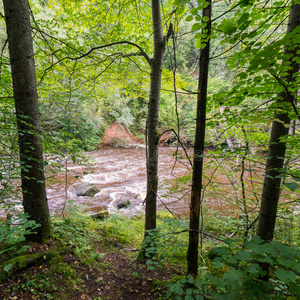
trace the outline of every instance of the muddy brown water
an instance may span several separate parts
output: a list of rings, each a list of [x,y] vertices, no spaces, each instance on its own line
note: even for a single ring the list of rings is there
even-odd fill
[[[92,158],[93,162],[92,167],[74,164],[68,160],[67,166],[68,172],[60,172],[47,181],[47,195],[50,212],[52,214],[61,214],[66,203],[73,202],[87,213],[96,213],[106,208],[112,214],[117,212],[131,216],[144,213],[145,206],[144,201],[146,194],[146,173],[145,152],[145,148],[116,148],[106,147],[99,150],[86,153]],[[186,199],[182,198],[182,193],[174,194],[170,195],[169,191],[172,185],[173,180],[189,173],[187,166],[189,163],[187,159],[182,159],[174,165],[175,161],[173,154],[177,148],[161,147],[159,150],[159,190],[158,209],[169,209],[176,215],[186,214],[188,207]],[[77,196],[75,192],[74,185],[80,182],[89,182],[95,184],[101,191],[92,197],[82,196]],[[116,203],[124,200],[130,200],[130,207],[117,210]],[[5,217],[5,213],[2,209],[0,212],[0,217]]]
[[[69,184],[65,190],[66,174],[64,173],[59,174],[55,177],[56,183],[49,183],[47,186],[47,196],[51,213],[61,211],[66,200],[66,189],[67,191],[67,200],[70,200],[82,207],[85,212],[92,213],[96,213],[106,208],[112,214],[117,212],[131,216],[134,215],[144,213],[144,201],[146,194],[146,174],[145,149],[141,148],[104,148],[88,153],[94,161],[94,166],[88,170],[86,167],[70,164],[67,183]],[[181,214],[186,213],[187,209],[185,199],[179,200],[180,195],[173,195],[173,197],[166,197],[172,180],[182,176],[188,174],[189,170],[186,166],[187,160],[182,160],[174,165],[175,161],[173,154],[176,150],[175,148],[159,148],[159,180],[160,182],[158,195],[162,197],[158,202],[158,209],[166,209],[166,206],[176,214]],[[82,196],[77,196],[74,189],[74,185],[79,182],[87,182],[95,184],[101,191],[92,197]],[[130,207],[118,210],[115,205],[120,201],[125,201],[130,200]]]
[[[67,161],[67,168],[68,172],[62,171],[52,176],[50,172],[45,172],[48,177],[46,183],[47,195],[50,213],[61,215],[65,207],[73,207],[70,202],[75,204],[82,211],[88,214],[98,213],[103,210],[108,210],[110,214],[118,213],[133,216],[139,214],[143,214],[145,209],[144,200],[146,196],[146,173],[145,148],[138,148],[104,147],[99,150],[85,153],[92,162],[89,167],[83,164]],[[203,201],[217,217],[230,214],[238,217],[244,208],[240,205],[242,198],[242,193],[240,183],[241,167],[239,158],[223,158],[215,159],[213,155],[205,152],[206,156],[204,160],[205,169],[204,178],[204,188],[205,196]],[[159,147],[159,167],[158,171],[159,181],[158,199],[157,204],[158,210],[169,210],[177,217],[188,216],[191,186],[190,177],[184,176],[189,174],[191,170],[190,162],[185,158],[183,149],[179,149],[178,154],[179,158],[175,165],[175,158],[176,147]],[[252,172],[244,171],[245,194],[252,202],[247,203],[248,209],[256,209],[261,192],[264,163],[248,163],[247,168]],[[82,196],[77,196],[74,187],[81,182],[88,182],[96,185],[101,190],[92,197]],[[52,156],[49,161],[48,167],[57,163],[65,167],[65,161]],[[131,205],[127,208],[117,209],[117,204],[121,201],[129,200]],[[6,218],[6,212],[0,208],[0,218]],[[192,149],[188,149],[189,155],[192,155]]]

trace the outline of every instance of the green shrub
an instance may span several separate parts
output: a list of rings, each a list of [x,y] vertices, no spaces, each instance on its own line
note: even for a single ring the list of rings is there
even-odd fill
[[[259,237],[255,236],[250,240],[227,240],[228,244],[216,247],[210,250],[207,263],[207,268],[199,274],[199,278],[195,280],[190,276],[175,282],[167,284],[169,290],[166,297],[177,299],[194,299],[228,299],[268,299],[272,298],[279,299],[298,299],[300,296],[300,251],[298,248],[289,247],[281,243],[273,241],[266,243],[262,241]],[[261,264],[268,264],[270,268],[270,281],[265,281],[262,279],[266,271],[262,270]]]

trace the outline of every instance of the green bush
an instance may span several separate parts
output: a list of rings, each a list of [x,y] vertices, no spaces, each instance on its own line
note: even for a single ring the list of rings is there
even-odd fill
[[[195,280],[193,277],[189,276],[173,283],[167,283],[169,290],[166,296],[174,299],[183,299],[187,300],[192,299],[212,299],[268,299],[272,298],[277,299],[299,299],[300,295],[300,251],[298,248],[290,247],[278,242],[273,241],[266,243],[256,236],[249,240],[227,240],[228,244],[216,247],[210,250],[205,270],[199,273],[199,278]],[[270,269],[270,281],[263,280],[263,276],[267,273],[260,267],[266,263]]]
[[[0,265],[4,267],[4,271],[8,272],[13,267],[13,263],[6,264],[7,262],[6,258],[10,258],[21,254],[25,252],[29,247],[29,246],[21,244],[25,241],[25,236],[29,234],[35,233],[35,229],[41,226],[34,221],[28,219],[28,214],[23,213],[19,213],[15,216],[12,216],[2,223],[0,227],[0,254],[1,258],[0,261]]]

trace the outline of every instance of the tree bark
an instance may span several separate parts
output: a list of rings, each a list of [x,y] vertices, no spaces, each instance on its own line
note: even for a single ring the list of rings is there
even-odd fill
[[[22,188],[24,212],[29,214],[30,219],[41,225],[37,230],[37,234],[33,234],[26,236],[27,241],[45,242],[52,234],[51,223],[46,195],[44,171],[43,152],[42,145],[37,88],[36,83],[35,68],[29,9],[29,4],[27,0],[3,0],[5,14],[12,74],[15,105],[17,121],[20,158]]]
[[[209,36],[211,32],[211,0],[208,0],[209,4],[204,10],[203,8],[202,17],[208,17],[209,19],[206,26],[208,39],[207,39],[205,48],[201,49],[199,61],[199,73],[198,88],[197,105],[196,128],[195,134],[194,155],[192,183],[192,188],[190,208],[189,240],[187,255],[187,274],[191,274],[194,278],[197,277],[198,271],[198,259],[199,237],[200,208],[201,202],[202,181],[203,173],[203,156],[205,137],[206,115],[207,91],[207,87],[209,64],[210,38]]]
[[[151,64],[151,76],[150,91],[146,129],[147,139],[147,191],[145,213],[145,237],[147,234],[147,230],[156,229],[156,210],[157,200],[158,174],[158,147],[159,141],[158,122],[162,72],[166,41],[163,34],[161,19],[160,4],[160,0],[152,0],[152,19],[153,25],[154,47],[154,55]]]
[[[295,74],[299,72],[299,64],[292,59],[300,55],[296,53],[299,51],[299,44],[295,47],[289,47],[290,45],[286,46],[285,53],[289,58],[283,61],[283,65],[291,64],[287,76],[281,79],[285,84],[286,90],[279,94],[277,102],[279,109],[275,114],[273,123],[272,124],[271,133],[268,151],[268,156],[266,166],[259,218],[257,231],[257,235],[261,237],[264,241],[269,241],[273,239],[278,203],[280,195],[281,176],[283,175],[282,169],[284,165],[284,160],[286,152],[286,143],[280,140],[289,133],[289,126],[291,121],[288,115],[288,112],[281,108],[283,106],[288,107],[287,103],[291,104],[291,101],[295,100],[296,91],[288,91],[289,85],[295,79]],[[300,5],[293,4],[290,11],[289,21],[287,30],[287,34],[291,33],[296,27],[300,25]]]

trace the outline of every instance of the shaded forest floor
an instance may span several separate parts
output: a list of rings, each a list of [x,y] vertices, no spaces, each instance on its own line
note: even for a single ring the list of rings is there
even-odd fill
[[[170,278],[179,272],[165,266],[161,269],[153,270],[148,270],[147,266],[143,262],[129,258],[127,251],[118,250],[105,253],[106,249],[98,249],[104,253],[101,264],[92,264],[87,265],[80,262],[80,259],[70,252],[62,255],[67,270],[70,266],[75,273],[76,278],[72,278],[67,272],[64,274],[53,274],[56,278],[49,278],[47,273],[51,267],[47,262],[37,261],[31,263],[24,269],[15,273],[0,285],[0,299],[71,299],[73,300],[82,299],[157,299],[164,296],[164,289],[161,282]],[[39,251],[38,247],[33,246],[29,251]],[[40,250],[48,248],[48,245],[42,245]],[[70,280],[69,283],[65,281],[65,275]],[[47,252],[42,251],[43,256],[47,256]],[[29,285],[29,278],[32,278]]]
[[[145,257],[139,261],[138,256],[143,239],[144,216],[128,217],[116,214],[100,220],[95,219],[76,211],[76,207],[72,206],[66,210],[66,217],[52,216],[54,238],[46,244],[30,244],[26,250],[20,236],[24,231],[24,225],[12,225],[5,229],[5,223],[0,224],[1,240],[6,233],[6,243],[0,242],[0,300],[44,299],[69,300],[89,299],[96,300],[183,299],[187,300],[202,299],[273,299],[300,299],[300,254],[298,240],[300,230],[295,227],[290,240],[294,243],[288,246],[279,241],[265,243],[256,237],[249,239],[236,237],[229,239],[233,232],[240,235],[234,228],[241,228],[241,220],[235,217],[223,219],[213,215],[207,216],[210,223],[206,224],[201,254],[198,280],[185,276],[188,235],[188,221],[184,219],[175,219],[169,213],[158,211],[157,230],[148,233]],[[263,263],[267,260],[272,267],[268,284],[259,278],[263,274],[259,267],[259,263]],[[298,214],[295,218],[296,225],[300,223]],[[285,227],[279,231],[278,233],[287,232]]]
[[[87,218],[77,219],[54,222],[55,233],[57,237],[47,244],[31,244],[24,255],[15,257],[10,261],[15,263],[9,272],[0,272],[2,279],[0,286],[0,299],[4,300],[35,299],[98,299],[165,299],[165,289],[164,282],[177,275],[184,274],[183,267],[172,267],[166,264],[160,264],[158,268],[151,270],[147,267],[146,260],[141,261],[137,259],[138,249],[133,248],[128,242],[127,237],[122,236],[122,228],[120,228],[119,237],[110,226],[101,226],[101,221],[87,221]],[[0,264],[5,265],[4,256],[1,257]],[[6,255],[6,259],[11,258]],[[134,245],[136,241],[132,241]]]

